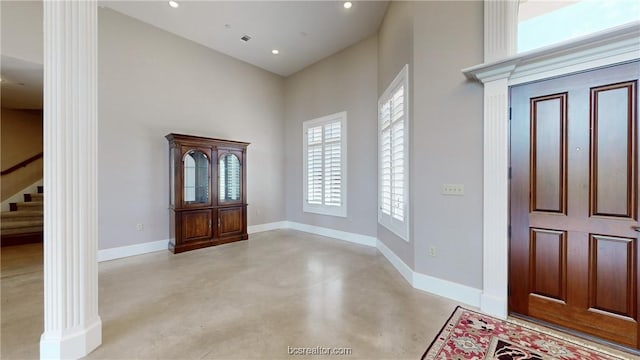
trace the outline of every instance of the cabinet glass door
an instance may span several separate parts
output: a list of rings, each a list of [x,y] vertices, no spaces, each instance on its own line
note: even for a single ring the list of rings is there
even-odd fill
[[[237,202],[241,200],[241,187],[240,160],[235,154],[229,153],[220,156],[218,173],[219,175],[219,202]]]
[[[184,176],[183,180],[184,194],[184,201],[186,204],[205,203],[209,203],[209,160],[206,154],[198,150],[194,150],[188,152],[184,157]]]

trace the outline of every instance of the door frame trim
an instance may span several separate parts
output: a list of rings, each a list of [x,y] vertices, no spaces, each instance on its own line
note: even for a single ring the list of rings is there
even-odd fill
[[[640,21],[631,23],[554,45],[512,56],[505,54],[502,59],[488,62],[461,70],[468,79],[481,82],[484,86],[484,118],[483,189],[483,292],[481,296],[481,311],[503,319],[507,318],[508,306],[508,260],[509,186],[508,173],[509,161],[509,86],[600,68],[632,61],[640,59]],[[514,41],[510,38],[506,39],[499,31],[488,31],[485,27],[485,42]],[[485,21],[491,19],[513,25],[513,19],[504,19],[505,13],[491,12],[495,15],[485,13]],[[506,12],[507,18],[517,16],[517,12]]]

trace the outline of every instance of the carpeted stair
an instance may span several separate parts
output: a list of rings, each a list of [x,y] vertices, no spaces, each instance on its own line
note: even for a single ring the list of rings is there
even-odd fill
[[[10,211],[3,211],[0,215],[0,244],[3,246],[16,245],[28,243],[39,242],[43,241],[43,187],[38,185],[37,193],[24,194],[24,202],[10,203]]]

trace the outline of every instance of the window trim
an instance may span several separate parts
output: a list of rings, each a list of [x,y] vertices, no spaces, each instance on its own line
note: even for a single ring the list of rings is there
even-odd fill
[[[343,111],[311,120],[304,121],[302,130],[303,142],[303,166],[302,170],[303,174],[303,212],[347,218],[347,183],[348,179],[347,174],[347,112]],[[331,206],[323,204],[308,204],[308,143],[307,130],[312,127],[328,124],[339,120],[341,124],[341,137],[340,141],[341,151],[341,206]],[[323,178],[323,189],[325,187]]]
[[[378,136],[378,219],[378,223],[386,228],[404,240],[410,242],[410,215],[411,217],[409,198],[410,200],[410,136],[409,132],[410,124],[410,120],[409,103],[410,99],[409,76],[408,72],[409,64],[405,65],[379,98],[377,110]],[[403,175],[404,181],[404,201],[405,207],[404,212],[405,216],[403,221],[398,220],[391,215],[384,214],[382,210],[382,125],[380,117],[380,112],[382,104],[390,100],[396,90],[402,86],[404,89],[403,110],[405,114],[403,134],[404,138],[404,157],[403,161],[404,171]]]

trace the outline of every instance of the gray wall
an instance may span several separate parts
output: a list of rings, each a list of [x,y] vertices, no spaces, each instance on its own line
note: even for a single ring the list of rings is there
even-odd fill
[[[478,1],[430,1],[413,3],[413,85],[414,93],[412,125],[412,165],[413,239],[415,243],[415,271],[440,278],[482,289],[482,211],[483,87],[479,84],[466,81],[460,70],[483,62],[483,3]],[[444,183],[465,184],[465,196],[443,196],[440,191]],[[429,257],[428,252],[430,246],[437,247],[437,257]]]
[[[288,220],[378,237],[408,265],[421,273],[475,287],[482,288],[482,86],[466,82],[459,69],[482,62],[483,2],[394,2],[390,4],[378,35],[356,44],[285,79],[107,9],[99,10],[99,189],[100,249],[168,238],[168,162],[165,135],[172,131],[249,141],[249,225]],[[409,64],[411,94],[411,242],[404,241],[377,224],[377,114],[377,99],[404,65]],[[302,121],[345,110],[348,114],[348,215],[347,219],[302,213]],[[41,4],[2,2],[2,54],[34,62],[42,62]],[[440,195],[442,183],[464,183],[465,197],[449,197]],[[429,246],[437,246],[437,257],[428,256]],[[137,223],[145,223],[144,232],[134,231]]]
[[[285,160],[286,216],[287,220],[372,236],[376,236],[377,208],[377,93],[377,37],[373,36],[300,71],[285,80]],[[304,121],[335,113],[347,110],[347,144],[348,152],[347,214],[346,218],[306,213],[302,211],[303,200],[302,145],[302,125]]]
[[[34,1],[8,1],[2,0],[0,3],[1,47],[2,55],[8,56],[19,59],[38,64],[43,64],[43,9],[42,2]]]
[[[379,32],[378,61],[378,95],[382,94],[389,84],[405,64],[409,64],[410,110],[410,200],[411,239],[408,243],[378,224],[378,238],[406,263],[417,272],[482,289],[482,86],[466,80],[460,69],[483,62],[483,3],[475,1],[430,1],[425,2],[391,2]],[[465,196],[442,196],[441,191],[443,183],[461,183],[465,185]],[[431,246],[436,247],[436,257],[428,256]]]
[[[169,238],[168,196],[169,192],[168,147],[165,135],[174,132],[251,142],[248,151],[248,223],[252,225],[284,220],[283,165],[283,78],[103,7],[99,12],[99,243],[101,249],[165,239]],[[144,223],[144,232],[136,231],[136,223]]]
[[[392,1],[389,6],[378,35],[379,40],[378,49],[378,81],[377,98],[382,94],[401,70],[405,64],[409,64],[409,83],[410,95],[409,102],[410,134],[413,126],[413,81],[412,77],[413,71],[413,2],[401,1]],[[410,230],[410,241],[405,241],[378,223],[377,230],[378,239],[388,247],[410,267],[414,268],[414,256],[413,231]],[[409,214],[410,224],[413,224],[413,207],[415,202],[419,200],[410,195]],[[410,194],[415,186],[411,178],[410,183]],[[415,136],[411,138],[410,146],[412,146]],[[413,150],[410,150],[410,157],[414,157]],[[376,130],[376,143],[377,141],[377,128]]]

